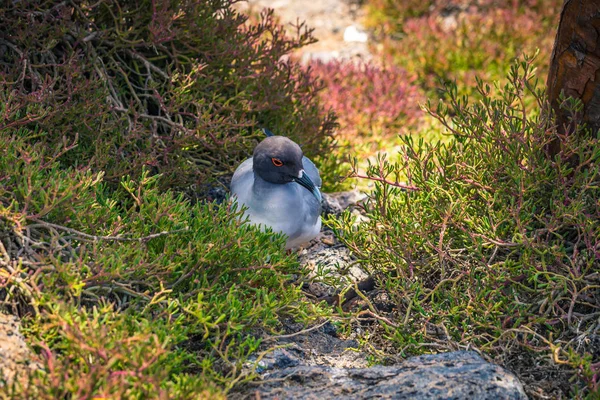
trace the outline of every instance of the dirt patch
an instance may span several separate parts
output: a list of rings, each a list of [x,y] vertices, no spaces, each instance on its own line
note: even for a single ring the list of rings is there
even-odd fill
[[[329,61],[335,59],[370,59],[371,55],[368,49],[368,36],[360,22],[364,12],[359,6],[357,2],[338,0],[317,1],[311,0],[250,0],[246,3],[241,3],[240,10],[260,13],[265,8],[272,8],[280,19],[281,23],[287,26],[295,25],[299,22],[305,22],[309,28],[314,28],[314,35],[318,40],[318,42],[298,50],[296,54],[304,62],[315,60]]]
[[[11,315],[7,315],[0,313],[0,386],[6,385],[10,386],[16,380],[24,384],[30,374],[41,367],[32,351],[28,348],[24,338],[20,331],[20,324],[18,319]]]

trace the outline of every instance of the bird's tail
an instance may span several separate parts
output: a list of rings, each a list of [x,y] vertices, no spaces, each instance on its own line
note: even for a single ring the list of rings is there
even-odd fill
[[[275,136],[269,129],[265,128],[261,128],[264,134],[268,137]]]

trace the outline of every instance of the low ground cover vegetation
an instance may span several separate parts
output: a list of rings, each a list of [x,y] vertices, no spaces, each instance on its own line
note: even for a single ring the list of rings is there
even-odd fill
[[[560,5],[558,1],[473,2],[453,9],[439,3],[368,1],[369,20],[381,39],[384,62],[363,65],[343,63],[301,65],[281,58],[315,39],[302,27],[285,33],[269,11],[249,19],[233,10],[232,1],[109,1],[99,2],[11,2],[0,7],[0,241],[0,308],[21,317],[25,334],[43,368],[23,381],[1,388],[1,396],[12,398],[223,398],[232,388],[254,378],[251,360],[264,333],[277,334],[285,317],[307,325],[324,317],[339,320],[340,332],[361,325],[363,343],[375,362],[429,352],[473,348],[516,373],[526,383],[529,396],[582,397],[598,396],[600,284],[598,137],[581,126],[570,136],[557,135],[538,77],[544,77]],[[362,310],[350,311],[306,298],[301,290],[305,272],[283,248],[284,238],[243,225],[231,205],[210,202],[209,190],[222,184],[262,137],[257,127],[265,125],[298,141],[319,166],[328,191],[348,186],[337,179],[363,164],[373,188],[364,209],[369,221],[356,222],[350,213],[326,220],[393,302],[392,310],[380,310],[363,295],[373,319],[366,323],[355,318]],[[371,157],[373,134],[380,141],[375,148],[395,149],[386,156]],[[550,141],[562,144],[559,155],[548,152]],[[350,154],[364,163],[343,164]],[[564,107],[576,110],[580,105],[565,101]],[[522,57],[541,49],[537,58]]]
[[[296,64],[279,60],[283,55],[314,40],[306,30],[284,33],[268,11],[252,22],[232,8],[232,1],[114,1],[102,2],[9,2],[0,6],[0,245],[0,296],[2,310],[21,316],[24,330],[43,367],[27,382],[2,388],[3,396],[18,398],[191,398],[220,396],[234,385],[251,377],[241,367],[258,346],[258,331],[275,333],[284,314],[308,322],[325,313],[321,306],[302,301],[297,261],[283,251],[283,240],[242,225],[228,204],[207,204],[206,193],[251,153],[260,136],[257,125],[264,124],[305,144],[305,153],[318,155],[331,146],[330,133],[335,121],[319,107],[318,84]]]
[[[372,335],[386,337],[403,356],[444,349],[475,348],[514,371],[529,385],[530,395],[550,393],[554,396],[583,396],[597,392],[598,363],[599,257],[599,175],[596,166],[600,152],[598,136],[579,127],[573,136],[558,135],[543,100],[544,96],[532,73],[532,60],[527,60],[512,68],[507,85],[497,88],[499,96],[490,95],[491,87],[481,81],[477,87],[482,101],[470,102],[468,96],[460,97],[455,87],[448,87],[448,101],[428,110],[447,130],[452,139],[444,143],[430,142],[405,136],[399,164],[380,157],[366,172],[376,184],[365,207],[367,220],[358,223],[351,213],[329,221],[338,235],[378,280],[396,305],[391,317],[377,319],[384,329]],[[539,100],[539,112],[528,112],[523,100],[527,92]],[[549,154],[548,147],[553,140],[560,140],[562,151],[557,157]]]

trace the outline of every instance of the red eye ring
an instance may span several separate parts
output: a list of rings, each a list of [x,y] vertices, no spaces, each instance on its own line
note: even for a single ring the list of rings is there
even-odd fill
[[[283,162],[280,159],[276,158],[271,158],[272,162],[275,166],[279,167],[283,166]]]

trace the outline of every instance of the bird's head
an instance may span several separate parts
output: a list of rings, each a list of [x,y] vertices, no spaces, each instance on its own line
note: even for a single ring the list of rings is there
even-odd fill
[[[296,182],[308,190],[320,201],[321,197],[320,193],[312,181],[304,171],[303,162],[303,153],[299,145],[287,138],[282,136],[271,136],[266,138],[260,143],[256,147],[253,154],[253,167],[256,174],[265,181],[276,184],[284,184],[292,182]]]

